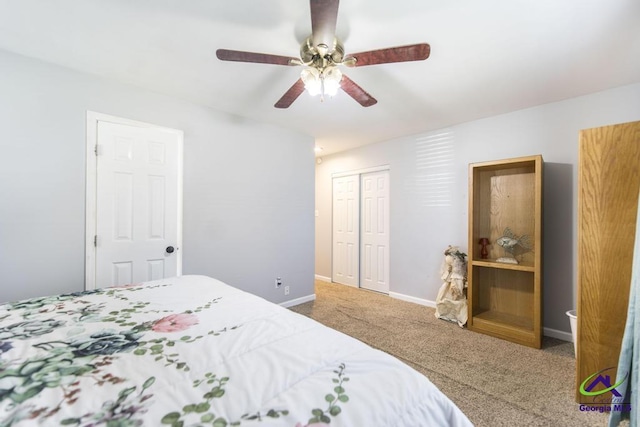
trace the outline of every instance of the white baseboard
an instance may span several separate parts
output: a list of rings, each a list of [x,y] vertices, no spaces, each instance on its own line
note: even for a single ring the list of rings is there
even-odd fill
[[[394,292],[389,292],[389,296],[393,298],[413,303],[433,308],[437,307],[435,301],[419,298],[407,295]]]
[[[278,304],[281,306],[286,308],[301,304],[306,302],[313,301],[316,299],[315,293],[310,295],[290,300],[280,303]]]
[[[569,332],[562,331],[549,328],[543,328],[543,335],[569,342],[573,342],[573,337],[571,333]]]
[[[394,292],[389,292],[390,297],[409,302],[433,308],[436,308],[436,305],[435,301],[428,300]],[[572,333],[549,328],[543,328],[543,335],[569,342],[573,342]]]
[[[436,309],[436,303],[434,301],[415,297],[395,292],[389,292],[389,296],[396,299],[421,305]],[[543,335],[569,342],[573,342],[573,338],[572,333],[544,327],[543,330]],[[280,303],[281,306],[288,307],[315,300],[315,294],[304,297]],[[332,283],[331,278],[316,274],[314,279],[326,282]]]

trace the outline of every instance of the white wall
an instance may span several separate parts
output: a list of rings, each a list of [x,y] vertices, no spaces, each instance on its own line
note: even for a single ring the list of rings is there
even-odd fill
[[[468,163],[539,154],[545,159],[544,184],[544,327],[567,332],[571,329],[564,311],[575,308],[578,131],[582,129],[636,120],[640,120],[640,83],[616,89],[454,126],[448,129],[388,141],[324,157],[322,163],[316,166],[316,205],[319,215],[316,219],[316,275],[331,277],[331,175],[336,173],[382,165],[390,165],[391,187],[390,291],[434,302],[441,283],[438,274],[443,257],[442,253],[449,244],[458,245],[467,252]]]
[[[2,275],[0,301],[83,290],[84,285],[85,145],[86,110],[94,111],[184,130],[184,208],[183,273],[188,274],[207,274],[276,302],[313,294],[313,207],[314,165],[313,140],[306,136],[221,113],[182,101],[6,52],[0,52],[0,271]],[[291,288],[291,294],[285,298],[282,291],[274,289],[274,280],[279,275]]]

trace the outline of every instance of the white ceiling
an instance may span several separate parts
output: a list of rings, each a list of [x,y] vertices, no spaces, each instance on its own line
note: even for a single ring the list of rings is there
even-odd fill
[[[0,48],[160,92],[220,110],[310,134],[327,154],[357,146],[444,127],[463,122],[603,90],[640,81],[640,0],[341,0],[337,29],[348,53],[423,42],[431,44],[431,56],[426,61],[380,65],[342,70],[379,101],[374,107],[363,108],[343,92],[323,103],[305,93],[288,109],[277,109],[272,106],[299,77],[299,67],[217,61],[214,52],[219,48],[297,56],[300,43],[310,32],[309,2],[304,0],[0,0]]]

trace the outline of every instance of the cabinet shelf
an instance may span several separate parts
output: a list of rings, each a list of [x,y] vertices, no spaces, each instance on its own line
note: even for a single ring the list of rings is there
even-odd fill
[[[529,317],[510,314],[491,310],[487,310],[479,313],[474,316],[476,322],[503,328],[512,329],[527,333],[533,332],[533,326],[532,319]]]
[[[532,272],[535,271],[535,267],[533,265],[519,264],[513,264],[498,262],[495,260],[485,259],[487,260],[472,260],[471,263],[474,266],[481,266],[491,268],[511,270]]]
[[[525,317],[499,312],[489,310],[479,313],[474,316],[474,322],[481,331],[487,334],[521,344],[531,346],[530,343],[535,341],[535,334],[532,319]]]
[[[542,258],[542,156],[526,157],[479,163],[469,165],[469,239],[468,292],[468,329],[540,349],[542,334],[541,296]],[[518,264],[498,262],[498,258],[504,256],[504,249],[497,244],[498,239],[508,233],[507,228],[518,237],[526,236],[530,244],[521,246],[517,254]],[[487,258],[481,258],[480,239],[486,239],[489,243],[484,254]]]

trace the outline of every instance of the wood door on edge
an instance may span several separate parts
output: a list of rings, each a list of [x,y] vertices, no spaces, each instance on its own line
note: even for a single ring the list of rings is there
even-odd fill
[[[602,377],[609,376],[613,385],[625,325],[629,296],[640,178],[640,122],[634,122],[580,131],[579,172],[578,244],[578,302],[577,306],[578,344],[576,383],[576,400],[582,403],[594,403],[595,398],[600,402],[612,396],[611,392],[597,396],[585,396],[580,391],[581,384],[590,376],[604,370]],[[597,384],[592,391],[606,388],[604,384]]]

